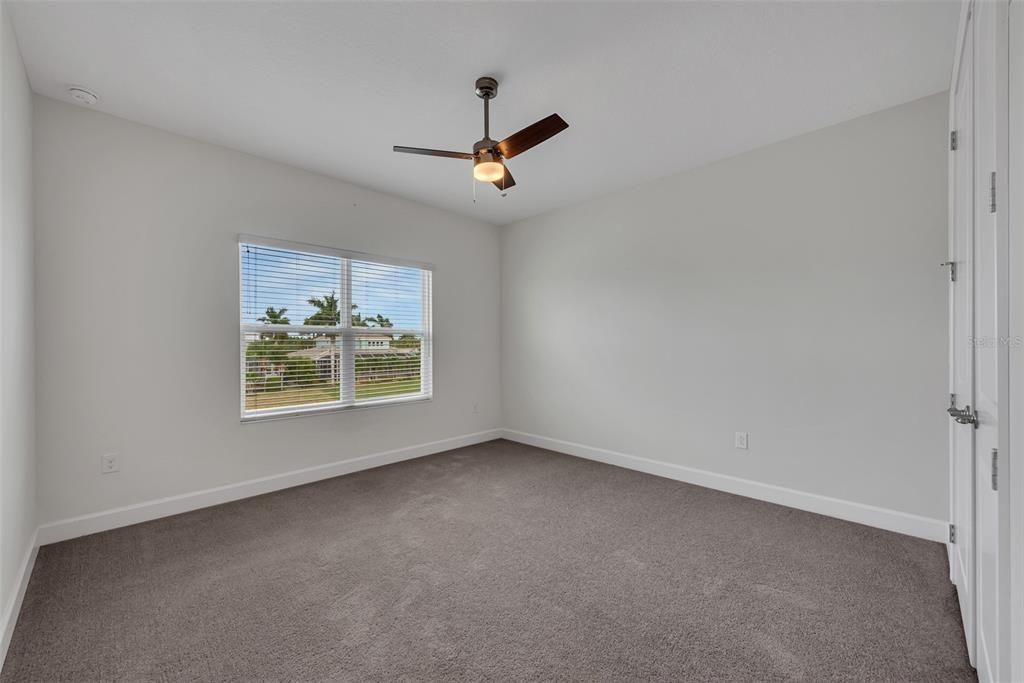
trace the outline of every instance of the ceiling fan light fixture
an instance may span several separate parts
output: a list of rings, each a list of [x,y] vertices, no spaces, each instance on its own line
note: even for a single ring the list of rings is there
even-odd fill
[[[481,182],[496,182],[504,177],[505,169],[503,164],[498,156],[491,152],[480,152],[474,160],[474,167],[473,174],[475,179]]]

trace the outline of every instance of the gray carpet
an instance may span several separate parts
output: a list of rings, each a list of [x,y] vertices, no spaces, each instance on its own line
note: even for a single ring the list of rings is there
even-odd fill
[[[288,680],[748,680],[973,680],[942,545],[503,441],[496,441],[41,548],[0,681],[102,680],[221,681]]]

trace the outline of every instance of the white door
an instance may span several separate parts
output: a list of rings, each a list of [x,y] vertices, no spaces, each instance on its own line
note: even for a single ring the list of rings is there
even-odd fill
[[[1001,392],[1007,389],[1008,376],[1000,377],[1001,357],[1007,352],[1008,332],[1005,302],[999,278],[1006,278],[1006,245],[1000,246],[1005,218],[1000,216],[996,179],[1000,164],[997,144],[999,128],[1004,122],[998,78],[1007,73],[996,64],[1006,56],[998,53],[1003,42],[997,39],[997,32],[1007,30],[1006,2],[976,3],[975,10],[975,106],[974,117],[975,181],[974,262],[973,275],[974,303],[974,395],[977,426],[975,433],[976,464],[975,493],[975,625],[976,633],[975,662],[981,682],[1004,679],[1009,672],[1000,673],[1001,661],[1007,659],[998,637],[1008,629],[1008,577],[1005,552],[1001,557],[1000,549],[1008,533],[1008,512],[1001,509],[1008,501],[1005,491],[999,492],[998,461]]]
[[[950,380],[951,408],[963,410],[974,405],[973,302],[974,165],[973,124],[974,48],[972,16],[968,14],[952,96],[952,118],[957,147],[952,153],[952,229],[950,249],[951,273],[951,365]],[[957,588],[970,660],[975,661],[975,644],[974,504],[975,486],[974,429],[972,425],[959,423],[950,419],[951,467],[951,516],[955,531],[955,541],[951,546],[951,573]]]

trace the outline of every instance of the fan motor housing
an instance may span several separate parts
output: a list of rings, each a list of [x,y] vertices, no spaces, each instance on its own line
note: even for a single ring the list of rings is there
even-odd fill
[[[496,151],[496,145],[499,144],[495,140],[485,137],[473,144],[473,153],[477,154],[482,151],[492,150]]]

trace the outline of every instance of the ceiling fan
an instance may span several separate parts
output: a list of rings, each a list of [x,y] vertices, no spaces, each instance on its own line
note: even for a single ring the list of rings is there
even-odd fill
[[[489,138],[489,101],[497,96],[498,81],[490,77],[480,77],[475,82],[476,93],[484,102],[484,137],[474,144],[472,153],[449,151],[412,147],[394,146],[393,151],[398,152],[470,160],[474,162],[473,174],[475,179],[482,182],[490,182],[501,190],[506,190],[517,184],[504,163],[504,159],[510,159],[554,136],[569,126],[558,114],[553,114],[538,121],[499,142]]]

